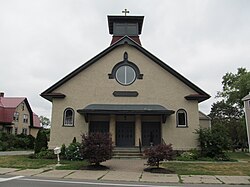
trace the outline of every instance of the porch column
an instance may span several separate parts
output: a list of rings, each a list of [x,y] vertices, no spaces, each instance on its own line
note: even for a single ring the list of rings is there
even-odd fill
[[[141,115],[136,115],[135,120],[135,146],[139,146],[139,138],[142,142],[141,131]]]
[[[115,132],[116,127],[115,129],[116,123],[115,115],[110,115],[110,123],[109,132],[111,133],[112,137],[113,144],[115,147],[116,139],[115,140],[116,135],[115,133],[116,131]]]

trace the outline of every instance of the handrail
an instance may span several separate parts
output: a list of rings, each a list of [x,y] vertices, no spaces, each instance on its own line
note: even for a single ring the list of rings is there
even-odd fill
[[[142,152],[142,144],[140,138],[139,139],[139,150],[141,154]]]
[[[161,142],[163,145],[167,145],[166,144],[163,138],[161,138]]]

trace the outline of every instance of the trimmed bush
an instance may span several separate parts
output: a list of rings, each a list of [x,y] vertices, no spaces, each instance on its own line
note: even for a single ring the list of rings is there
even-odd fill
[[[41,159],[53,159],[57,158],[57,155],[55,155],[53,150],[49,150],[42,148],[40,152],[36,154],[36,158]]]
[[[86,159],[91,163],[96,165],[100,165],[100,163],[110,159],[112,158],[112,150],[113,150],[111,134],[109,133],[92,133],[88,135],[82,135],[83,155],[85,159]]]
[[[160,161],[167,160],[172,160],[174,153],[172,148],[172,144],[164,145],[165,144],[160,144],[149,148],[144,151],[146,158],[148,158],[147,163],[151,166],[157,166],[158,169],[159,167]]]
[[[77,141],[76,142],[76,137],[74,137],[72,143],[76,143]]]
[[[196,149],[192,149],[188,151],[186,151],[184,152],[177,157],[176,160],[183,161],[188,161],[197,160],[200,156],[200,152]]]
[[[62,159],[66,158],[66,147],[64,143],[61,147],[61,153],[60,154],[61,158],[64,158]]]
[[[34,149],[35,153],[39,153],[42,149],[46,149],[44,150],[48,149],[48,142],[46,132],[42,130],[39,130],[37,134],[37,136],[35,140],[35,145]]]

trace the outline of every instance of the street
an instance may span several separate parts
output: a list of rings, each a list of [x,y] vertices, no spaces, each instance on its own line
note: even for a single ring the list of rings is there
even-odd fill
[[[42,178],[44,179],[26,177],[20,176],[14,176],[0,175],[0,186],[3,187],[17,187],[15,186],[22,187],[45,187],[43,186],[50,187],[72,187],[70,186],[79,187],[89,187],[93,186],[104,187],[112,187],[116,186],[131,187],[169,187],[167,186],[176,187],[180,186],[191,187],[222,187],[232,187],[232,185],[227,185],[219,184],[214,185],[212,184],[170,184],[162,183],[154,184],[150,183],[132,182],[134,183],[128,182],[124,183],[124,182],[109,181],[103,182],[89,181],[85,180],[83,181],[68,180],[59,179],[61,180],[52,179],[48,179]],[[244,187],[247,185],[233,185],[235,187]]]

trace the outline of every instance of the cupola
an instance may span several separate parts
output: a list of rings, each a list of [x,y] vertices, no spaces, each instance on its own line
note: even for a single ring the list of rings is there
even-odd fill
[[[117,41],[121,38],[125,36],[128,36],[140,45],[141,45],[141,43],[139,37],[142,31],[142,28],[144,16],[127,16],[128,11],[125,9],[126,10],[122,12],[126,14],[123,16],[108,16],[108,20],[109,32],[112,36],[113,35],[111,43],[111,45]]]

